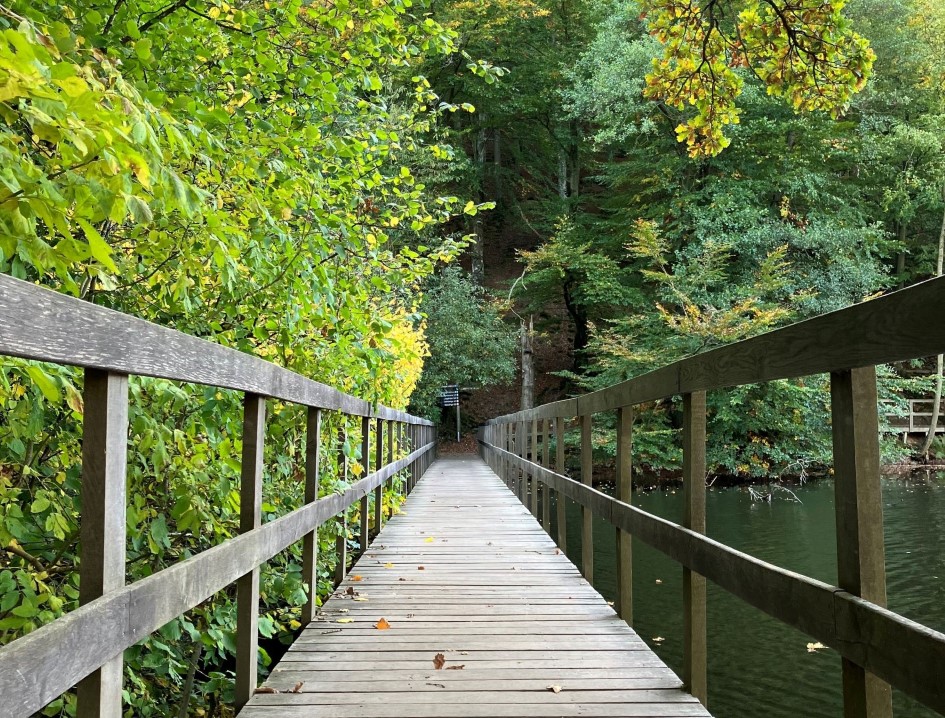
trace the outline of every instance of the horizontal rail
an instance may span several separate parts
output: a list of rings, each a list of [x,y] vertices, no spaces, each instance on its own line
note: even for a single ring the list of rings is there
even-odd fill
[[[945,635],[834,586],[773,565],[618,500],[590,487],[480,439],[480,444],[499,459],[528,474],[622,530],[631,534],[758,609],[836,649],[841,655],[939,712],[945,713],[945,695],[940,686],[945,670]]]
[[[432,426],[431,422],[394,409],[377,406],[254,356],[102,307],[5,275],[0,275],[0,354],[34,360],[103,370],[130,375],[148,376],[242,391],[311,407],[405,423]]]
[[[230,539],[191,558],[116,591],[110,592],[0,649],[0,717],[28,716],[39,710],[99,667],[166,623],[196,606],[294,543],[326,521],[354,504],[388,479],[435,449],[435,442],[430,442],[408,455],[363,478],[342,492],[324,497],[243,535]]]
[[[579,397],[496,418],[486,423],[494,424],[550,418],[583,416],[670,397],[675,395],[863,367],[934,355],[945,352],[945,278],[936,278],[887,295],[684,359],[641,376]]]

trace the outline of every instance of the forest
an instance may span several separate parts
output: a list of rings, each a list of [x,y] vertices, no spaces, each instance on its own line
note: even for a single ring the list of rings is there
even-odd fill
[[[941,273],[945,239],[945,9],[938,0],[340,0],[79,0],[6,1],[0,16],[0,272],[259,356],[361,398],[438,419],[437,388],[455,382],[474,391],[471,421],[612,384],[679,358],[860,301]],[[69,368],[7,359],[0,374],[0,644],[9,642],[77,607],[82,373]],[[137,377],[130,386],[128,580],[135,580],[218,543],[238,532],[241,400],[237,393]],[[235,600],[224,591],[125,652],[126,715],[231,716]],[[746,387],[710,399],[709,462],[717,473],[748,478],[802,472],[828,463],[827,381],[811,379]],[[322,525],[318,586],[303,584],[297,546],[269,563],[262,576],[261,669],[297,629],[306,591],[330,592],[334,543],[344,525]],[[301,500],[303,440],[300,409],[273,403],[267,433],[265,520],[284,514]],[[676,470],[679,407],[665,402],[640,413],[634,449],[639,465],[655,472]],[[940,360],[882,370],[882,397],[894,414],[904,398],[941,392]],[[350,478],[329,457],[320,489],[327,496]],[[344,447],[351,476],[362,473],[356,431]],[[47,716],[74,715],[74,697],[67,694],[44,710]],[[521,391],[522,357],[534,362],[535,386]],[[603,422],[596,448],[604,461],[613,453]],[[910,453],[890,436],[884,445],[890,461]],[[917,453],[945,454],[941,441]]]

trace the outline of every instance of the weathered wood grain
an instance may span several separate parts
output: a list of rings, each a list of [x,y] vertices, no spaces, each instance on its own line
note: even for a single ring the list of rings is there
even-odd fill
[[[357,482],[343,492],[328,496],[153,575],[105,595],[0,649],[0,717],[23,718],[36,712],[95,670],[156,629],[195,606],[312,531],[314,527],[339,513],[375,487],[436,447],[431,443]]]
[[[266,685],[285,691],[303,683],[299,692],[255,696],[240,718],[270,715],[347,715],[346,710],[404,718],[427,715],[486,716],[642,715],[651,716],[708,715],[691,696],[680,690],[681,682],[591,587],[509,488],[477,457],[459,457],[436,461],[408,499],[404,512],[392,518],[325,605],[316,620],[308,625],[274,670]],[[541,454],[530,424],[520,428],[521,450],[533,458]],[[437,654],[443,654],[445,667],[437,671],[432,661]],[[531,474],[536,463],[516,464]],[[376,629],[381,616],[390,628]],[[562,687],[558,694],[547,689],[552,684]]]
[[[0,354],[133,375],[148,376],[220,387],[270,397],[308,406],[341,411],[352,415],[377,417],[415,424],[430,424],[424,420],[399,411],[371,404],[256,357],[62,294],[3,274],[0,278]]]
[[[111,591],[121,588],[125,583],[126,509],[126,472],[128,444],[128,376],[91,369],[85,371],[82,453],[82,489],[80,589],[80,605],[86,605]],[[77,714],[78,718],[119,718],[122,714],[122,693],[123,661],[119,654],[88,676],[78,685]]]
[[[705,479],[706,475],[706,393],[701,391],[683,395],[683,466],[684,504],[683,527],[699,533],[705,533],[706,527],[705,505],[706,499]],[[683,681],[688,690],[705,705],[707,701],[706,578],[683,567]]]
[[[305,482],[304,499],[306,506],[318,500],[320,467],[321,409],[309,408],[306,417],[305,470]],[[302,558],[303,581],[308,588],[308,597],[302,608],[301,621],[306,624],[314,618],[316,607],[317,564],[318,551],[317,526],[304,536]]]
[[[940,677],[945,674],[945,635],[851,594],[841,588],[780,568],[713,540],[705,536],[621,502],[579,482],[539,467],[535,467],[543,481],[612,524],[624,530],[762,611],[836,649],[842,656],[939,712],[945,713],[945,692],[940,690]],[[496,447],[487,447],[518,466],[523,460]]]
[[[616,498],[627,504],[631,504],[632,494],[632,427],[634,415],[632,407],[617,409],[617,454],[616,458],[617,482]],[[632,538],[630,534],[618,528],[616,538],[617,612],[629,625],[633,626],[632,576],[633,572],[632,555]]]

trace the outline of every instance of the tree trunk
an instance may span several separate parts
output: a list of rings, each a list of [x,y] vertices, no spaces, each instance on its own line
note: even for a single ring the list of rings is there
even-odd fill
[[[499,128],[495,128],[493,135],[493,157],[494,179],[494,200],[498,208],[501,203],[502,199],[502,170],[501,147],[501,133]]]
[[[471,248],[471,274],[474,281],[481,286],[484,282],[484,229],[481,214],[476,214],[473,220],[473,232],[475,236],[475,241]],[[479,116],[479,128],[474,149],[474,159],[479,169],[479,185],[478,198],[480,202],[484,201],[484,187],[486,180],[486,161],[487,133],[485,125],[487,117],[483,114]]]
[[[558,160],[558,192],[560,200],[566,200],[568,196],[568,170],[567,153],[563,147],[559,149]]]
[[[573,121],[569,125],[570,135],[570,162],[569,185],[569,196],[576,199],[580,193],[580,180],[581,174],[579,129],[577,123]]]
[[[528,326],[522,321],[521,326],[521,355],[522,377],[521,410],[534,408],[535,376],[533,349],[533,339],[534,335],[533,324],[533,316],[530,316]]]
[[[563,286],[563,296],[566,308],[575,326],[575,332],[573,342],[573,364],[575,369],[579,369],[583,363],[583,357],[582,353],[589,341],[589,326],[587,314],[585,307],[576,301],[571,292],[572,280],[566,276]]]
[[[934,439],[939,417],[943,388],[943,355],[939,354],[937,358],[937,370],[931,419],[929,429],[920,452],[927,457],[929,450]],[[943,265],[945,265],[945,212],[943,217],[939,240],[936,276],[939,277],[943,276]],[[945,189],[943,189],[942,197],[945,202]]]

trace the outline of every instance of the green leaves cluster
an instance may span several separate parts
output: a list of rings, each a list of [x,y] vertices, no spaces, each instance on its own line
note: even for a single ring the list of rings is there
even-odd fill
[[[738,123],[742,111],[735,105],[744,85],[743,69],[754,74],[771,95],[785,98],[796,111],[827,111],[835,118],[847,110],[853,94],[864,88],[875,58],[867,40],[852,30],[842,12],[845,0],[752,0],[692,2],[685,0],[642,0],[639,4],[650,31],[664,47],[662,58],[654,59],[652,72],[647,76],[646,96],[683,111],[690,105],[695,112],[676,127],[677,140],[685,142],[692,157],[715,156],[731,143],[724,127]]]

